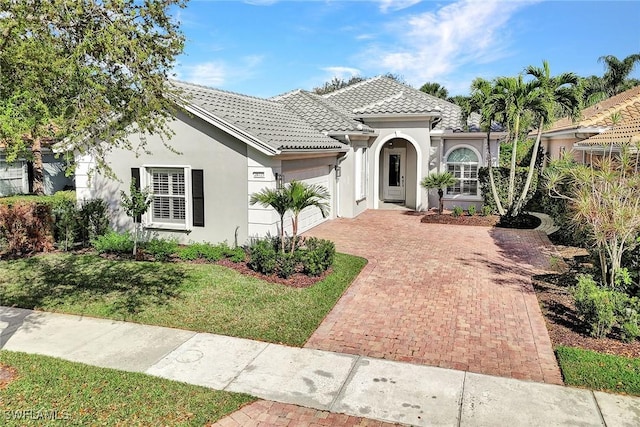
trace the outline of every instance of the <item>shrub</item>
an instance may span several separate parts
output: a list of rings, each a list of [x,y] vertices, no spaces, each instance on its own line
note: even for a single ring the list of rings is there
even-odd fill
[[[6,251],[12,254],[17,254],[46,251],[53,248],[53,223],[50,206],[40,203],[29,201],[19,201],[12,205],[0,204],[0,235],[5,243]]]
[[[253,241],[248,248],[249,258],[248,264],[251,269],[267,275],[271,274],[275,271],[277,262],[276,259],[276,254],[280,252],[273,246],[273,239],[268,238]]]
[[[618,321],[620,325],[621,336],[624,341],[631,342],[640,337],[640,300],[636,297],[629,297],[625,295],[619,299],[618,316]]]
[[[616,305],[616,296],[614,291],[609,290],[599,287],[591,276],[587,275],[580,275],[574,291],[574,295],[577,313],[585,322],[589,328],[591,335],[597,338],[603,338],[611,331],[616,319],[615,313]]]
[[[291,276],[295,271],[297,263],[296,254],[288,252],[283,253],[277,251],[275,259],[275,265],[274,272],[280,277],[285,279]]]
[[[487,205],[483,205],[481,213],[482,216],[487,216],[492,215],[493,211],[492,207]]]
[[[118,254],[131,253],[133,249],[134,243],[130,233],[127,232],[123,233],[119,233],[114,231],[110,231],[105,234],[97,237],[91,241],[91,244],[98,253],[114,253]]]
[[[226,246],[226,244],[214,245],[204,242],[206,243],[193,243],[178,250],[178,256],[183,260],[189,260],[204,259],[210,262],[214,262],[223,258],[225,251],[223,245]]]
[[[317,276],[321,274],[329,268],[333,264],[335,256],[335,246],[332,241],[311,237],[306,240],[305,244],[306,248],[300,251],[300,259],[302,263],[304,273],[311,276]]]
[[[469,216],[472,216],[476,214],[476,206],[472,204],[468,207],[467,212]]]
[[[60,248],[66,251],[73,247],[80,230],[79,231],[78,216],[78,210],[74,201],[61,198],[52,205],[52,210],[54,229],[54,238]]]
[[[78,213],[80,239],[78,240],[84,247],[90,244],[91,240],[103,235],[109,230],[109,223],[107,205],[105,201],[101,199],[93,199],[84,201]]]
[[[452,211],[452,215],[455,217],[458,217],[462,215],[463,211],[462,207],[458,206],[454,206]]]
[[[163,262],[169,260],[172,255],[178,251],[178,242],[174,239],[165,239],[156,237],[144,243],[143,246],[144,250],[153,257],[157,261]]]

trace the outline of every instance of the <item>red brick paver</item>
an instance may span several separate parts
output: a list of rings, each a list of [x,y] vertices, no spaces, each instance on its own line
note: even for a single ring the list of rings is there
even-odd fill
[[[549,270],[549,255],[554,249],[544,233],[531,230],[513,230],[483,227],[437,225],[420,223],[420,217],[396,211],[370,210],[353,219],[338,219],[322,224],[305,234],[334,240],[339,251],[366,257],[369,263],[308,341],[305,347],[443,367],[486,374],[558,384],[562,381],[545,324],[531,282],[531,275]]]
[[[356,426],[383,427],[399,425],[369,419],[338,414],[301,407],[294,405],[261,400],[246,406],[213,424],[212,427],[286,426],[291,427],[297,426],[311,427]]]

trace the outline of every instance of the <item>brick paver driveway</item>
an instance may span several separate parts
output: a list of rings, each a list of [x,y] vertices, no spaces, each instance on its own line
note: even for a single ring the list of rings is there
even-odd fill
[[[541,312],[531,284],[531,275],[549,270],[549,253],[554,249],[543,232],[482,227],[437,225],[420,223],[420,217],[400,211],[370,210],[353,219],[338,219],[322,224],[304,235],[333,239],[339,251],[366,257],[369,263],[308,341],[306,347],[430,365],[514,378],[562,384],[561,377]]]

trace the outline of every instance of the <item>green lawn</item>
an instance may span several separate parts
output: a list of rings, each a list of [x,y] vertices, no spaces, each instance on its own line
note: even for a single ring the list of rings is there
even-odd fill
[[[0,261],[0,305],[12,306],[138,322],[254,339],[297,346],[303,345],[366,263],[365,259],[337,253],[332,273],[322,281],[307,289],[298,289],[266,282],[242,275],[233,270],[210,264],[164,263],[107,260],[95,255],[48,254],[24,259]]]
[[[577,348],[558,346],[555,351],[564,377],[565,384],[573,386],[583,387],[595,390],[600,390],[633,395],[640,395],[640,358],[628,358],[594,352]]]
[[[0,409],[2,417],[2,425],[19,426],[27,424],[77,426],[92,425],[119,426],[132,425],[151,426],[184,425],[200,426],[214,422],[255,399],[246,395],[212,390],[137,373],[132,373],[88,366],[49,357],[2,351],[0,355],[0,363],[16,368],[18,377],[0,392]]]

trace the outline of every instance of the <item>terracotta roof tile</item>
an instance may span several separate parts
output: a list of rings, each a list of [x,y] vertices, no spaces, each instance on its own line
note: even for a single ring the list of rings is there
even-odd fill
[[[610,145],[610,144],[619,145],[631,143],[632,144],[640,143],[640,115],[624,124],[615,126],[610,130],[606,131],[587,139],[577,142],[576,145],[579,146]]]

